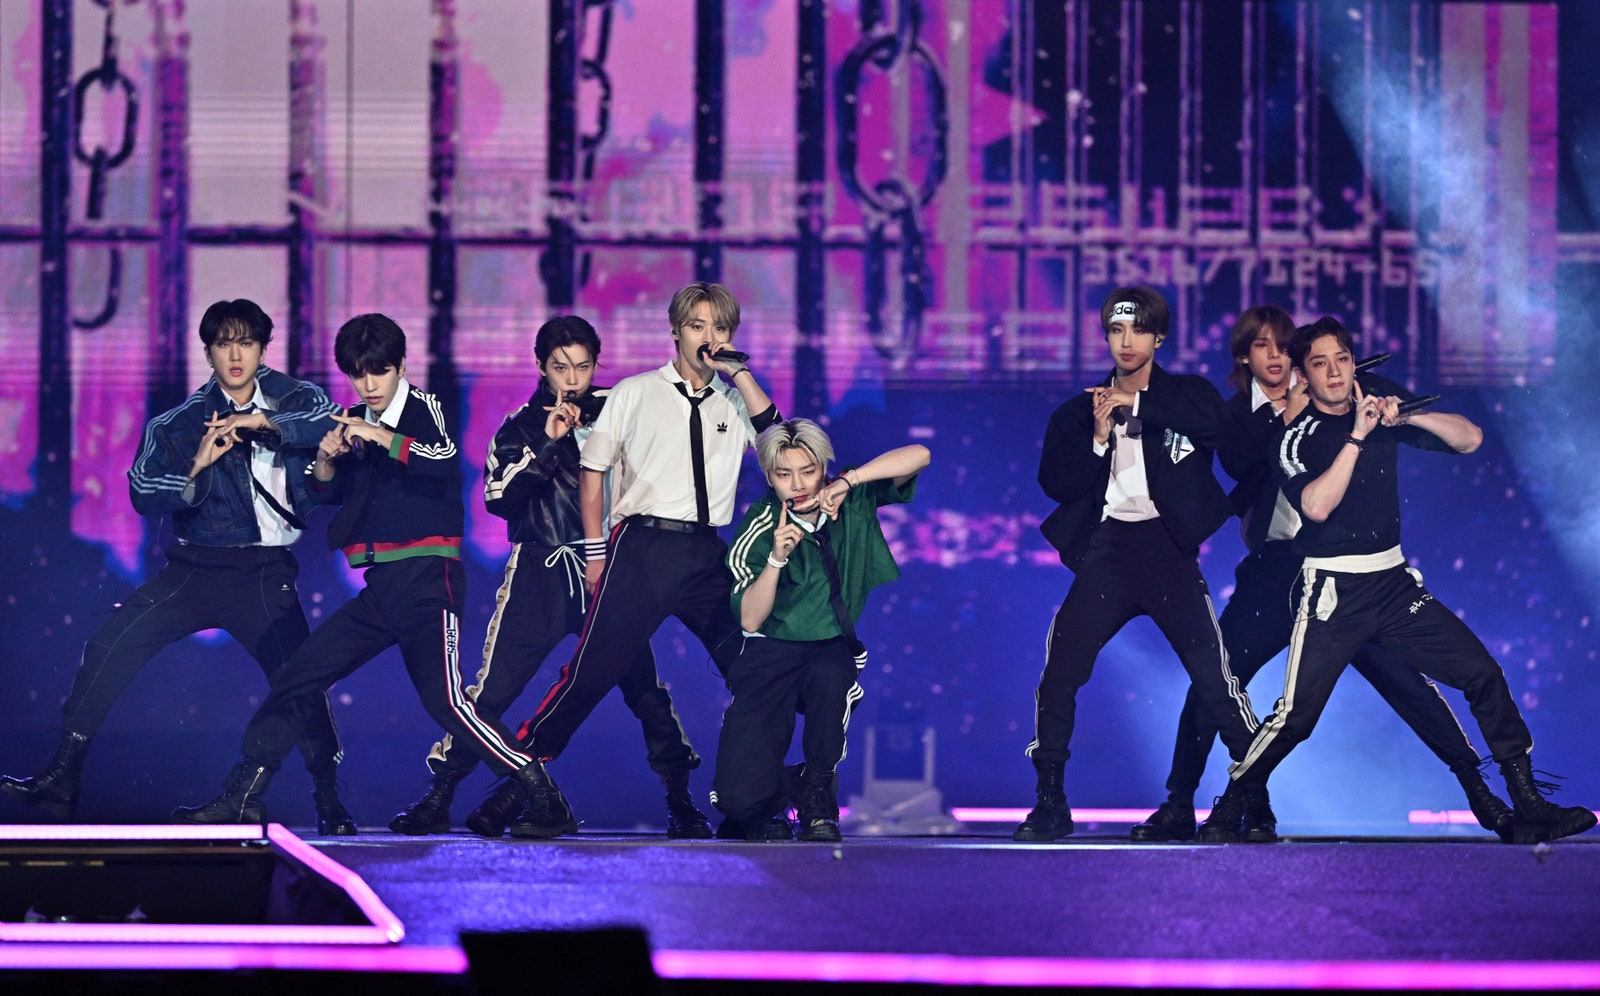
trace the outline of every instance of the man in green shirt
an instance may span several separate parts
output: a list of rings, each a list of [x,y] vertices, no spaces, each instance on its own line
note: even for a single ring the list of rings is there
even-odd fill
[[[844,754],[849,713],[862,693],[855,679],[866,653],[853,631],[870,590],[900,576],[877,519],[877,508],[913,498],[916,474],[930,463],[929,449],[917,444],[889,451],[828,481],[825,470],[835,454],[827,434],[810,419],[791,419],[768,428],[757,440],[757,458],[772,490],[748,509],[727,557],[734,579],[731,603],[745,636],[741,652],[726,674],[734,698],[723,717],[711,800],[727,818],[718,836],[737,839],[786,840],[796,835],[784,815],[784,760],[794,733],[797,710],[807,716],[802,741],[805,761],[798,804],[799,840],[839,841],[835,769]]]

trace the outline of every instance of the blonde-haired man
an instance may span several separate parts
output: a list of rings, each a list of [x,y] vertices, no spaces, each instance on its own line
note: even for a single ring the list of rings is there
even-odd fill
[[[732,608],[744,633],[740,652],[726,673],[734,698],[724,715],[712,792],[712,803],[727,817],[718,836],[737,839],[786,840],[795,835],[781,810],[785,807],[783,764],[794,730],[797,708],[807,716],[802,740],[805,760],[798,806],[800,840],[839,841],[835,770],[843,756],[849,713],[862,692],[855,678],[866,657],[854,630],[869,591],[900,576],[876,516],[881,505],[909,501],[916,492],[916,476],[930,461],[929,449],[917,444],[891,450],[829,481],[826,469],[834,454],[828,435],[810,419],[792,419],[768,428],[757,441],[758,460],[772,490],[748,509],[727,557],[733,576]]]

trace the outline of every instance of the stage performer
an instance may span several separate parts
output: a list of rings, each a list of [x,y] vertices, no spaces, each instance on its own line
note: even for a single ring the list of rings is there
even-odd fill
[[[829,436],[813,420],[792,419],[766,429],[757,440],[757,458],[771,490],[747,510],[727,557],[734,578],[731,604],[744,633],[741,650],[727,673],[733,700],[723,715],[712,794],[713,805],[727,817],[718,836],[735,839],[783,840],[795,835],[785,815],[789,792],[784,762],[793,735],[797,710],[805,715],[802,779],[797,805],[799,840],[840,841],[835,769],[844,756],[849,715],[862,693],[856,678],[867,656],[854,631],[870,590],[900,576],[877,518],[880,506],[912,500],[918,474],[930,461],[928,448],[914,445],[891,450],[829,481],[826,471],[835,454]]]
[[[1229,670],[1208,588],[1197,563],[1199,547],[1231,513],[1229,503],[1213,472],[1213,456],[1229,420],[1217,389],[1200,376],[1168,374],[1153,360],[1169,329],[1169,305],[1158,291],[1145,287],[1120,287],[1103,304],[1100,320],[1115,369],[1104,381],[1059,406],[1047,424],[1038,479],[1047,495],[1061,504],[1040,527],[1076,576],[1049,629],[1045,666],[1036,694],[1036,735],[1028,750],[1037,775],[1037,803],[1012,836],[1018,841],[1048,841],[1071,834],[1074,828],[1064,786],[1064,769],[1075,721],[1076,699],[1104,645],[1134,617],[1149,614],[1178,655],[1207,711],[1233,756],[1242,756],[1258,724],[1242,682]],[[1261,813],[1271,812],[1264,794],[1254,802]]]
[[[171,515],[176,542],[166,549],[168,564],[136,589],[88,642],[63,713],[63,735],[52,762],[34,778],[0,777],[0,790],[63,821],[75,818],[81,771],[88,746],[114,703],[146,663],[163,648],[197,632],[220,628],[240,643],[272,680],[307,637],[308,628],[296,587],[298,564],[289,547],[303,534],[310,505],[303,473],[338,409],[317,386],[270,369],[262,363],[274,323],[255,302],[241,299],[214,303],[203,314],[198,330],[212,378],[180,405],[149,420],[129,476],[130,499],[141,516]],[[313,781],[319,835],[353,835],[357,828],[337,795],[336,772],[342,753],[326,696],[309,703],[300,748]]]
[[[582,519],[578,493],[580,449],[610,392],[592,385],[603,343],[589,321],[571,314],[547,321],[536,334],[535,354],[542,379],[528,403],[506,418],[491,443],[484,473],[484,498],[487,511],[505,520],[512,547],[487,631],[480,670],[464,692],[475,700],[478,714],[500,718],[563,638],[579,632],[587,603]],[[687,741],[667,690],[661,686],[648,642],[619,684],[625,701],[643,725],[650,765],[667,785],[668,837],[704,835],[710,824],[694,806],[689,791],[689,772],[701,762]],[[477,756],[445,736],[429,753],[427,762],[433,777],[427,794],[391,821],[391,830],[410,835],[441,833],[450,829],[450,805],[458,783],[477,766]],[[519,795],[506,782],[467,817],[465,826],[484,837],[498,837],[520,812]]]
[[[1246,308],[1233,326],[1230,342],[1234,362],[1229,381],[1239,390],[1226,402],[1232,423],[1218,454],[1225,469],[1238,482],[1230,497],[1248,553],[1235,568],[1235,589],[1219,618],[1222,636],[1232,672],[1245,684],[1288,644],[1293,619],[1288,594],[1302,563],[1291,542],[1301,520],[1279,490],[1274,467],[1286,412],[1297,415],[1306,403],[1303,382],[1295,380],[1287,349],[1296,328],[1290,314],[1274,305]],[[1509,839],[1512,809],[1491,791],[1480,774],[1478,755],[1448,704],[1427,677],[1368,647],[1355,654],[1352,665],[1456,776],[1480,825]],[[1201,779],[1216,731],[1204,722],[1198,696],[1191,687],[1182,708],[1167,787],[1169,796],[1150,818],[1132,828],[1132,839],[1149,842],[1193,839],[1196,829],[1193,797]],[[1410,398],[1404,389],[1367,371],[1360,375],[1364,391]],[[1253,828],[1254,835],[1269,839],[1276,829],[1264,823]]]
[[[1366,395],[1355,377],[1351,335],[1339,321],[1327,316],[1298,330],[1290,348],[1293,365],[1306,382],[1310,405],[1292,422],[1279,445],[1278,468],[1283,493],[1303,521],[1293,543],[1304,559],[1292,591],[1294,617],[1282,696],[1243,757],[1230,766],[1230,783],[1196,836],[1203,842],[1229,842],[1247,838],[1249,799],[1263,789],[1271,772],[1293,747],[1309,736],[1344,666],[1364,646],[1371,645],[1440,682],[1462,690],[1507,784],[1514,810],[1511,840],[1527,844],[1577,834],[1595,825],[1595,815],[1582,807],[1558,807],[1546,799],[1530,765],[1532,740],[1500,668],[1474,633],[1427,590],[1401,553],[1397,457],[1399,444],[1456,453],[1473,453],[1483,440],[1479,427],[1461,415],[1432,411],[1401,414],[1399,396]]]
[[[465,594],[465,573],[459,557],[464,518],[458,453],[437,398],[412,387],[405,376],[406,338],[399,326],[382,314],[365,314],[346,322],[335,338],[335,361],[360,399],[321,439],[306,484],[313,500],[340,506],[328,529],[329,549],[342,551],[350,566],[364,570],[365,586],[315,630],[272,683],[272,689],[251,720],[243,739],[243,758],[230,772],[222,794],[200,806],[179,808],[172,816],[178,822],[209,823],[260,822],[264,819],[263,795],[288,749],[330,686],[395,644],[428,713],[461,745],[473,749],[500,774],[516,773],[518,785],[540,788],[542,771],[493,717],[479,717],[460,677],[459,614]]]
[[[558,758],[577,728],[609,690],[628,675],[665,619],[673,614],[705,645],[723,676],[739,653],[739,628],[730,608],[731,577],[724,562],[727,546],[716,530],[731,521],[740,464],[759,431],[779,420],[778,412],[742,359],[731,358],[729,345],[740,323],[739,303],[725,286],[695,282],[676,291],[667,310],[675,357],[662,367],[629,377],[615,385],[582,450],[580,492],[587,561],[586,576],[594,594],[577,649],[522,730],[542,762]],[[509,829],[513,836],[547,838],[576,831],[576,822],[565,799],[557,791],[542,794]],[[609,538],[604,531],[604,480],[611,471]]]

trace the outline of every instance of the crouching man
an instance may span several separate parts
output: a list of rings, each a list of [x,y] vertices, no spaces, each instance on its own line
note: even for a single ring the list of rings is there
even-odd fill
[[[835,454],[827,434],[810,419],[791,419],[768,428],[757,440],[757,458],[772,490],[748,509],[727,557],[734,576],[731,605],[744,633],[741,651],[726,675],[734,698],[723,716],[712,795],[714,806],[727,817],[718,834],[725,839],[788,840],[796,835],[782,811],[788,807],[784,763],[799,712],[807,716],[802,739],[804,762],[798,808],[799,840],[839,841],[836,768],[844,756],[849,713],[862,694],[856,679],[866,654],[854,631],[869,591],[900,576],[876,516],[881,505],[908,501],[915,495],[915,477],[930,461],[929,449],[917,444],[889,451],[828,481],[825,470]]]

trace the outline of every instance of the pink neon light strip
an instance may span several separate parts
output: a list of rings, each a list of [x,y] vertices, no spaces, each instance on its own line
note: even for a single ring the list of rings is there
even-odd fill
[[[1411,810],[1408,814],[1408,822],[1412,824],[1425,825],[1465,824],[1477,827],[1479,822],[1470,810]]]
[[[952,807],[951,815],[956,821],[966,823],[1005,823],[1018,822],[1026,818],[1028,810],[1024,808],[984,807]],[[1072,807],[1075,821],[1092,823],[1118,823],[1135,824],[1143,821],[1153,810],[1147,809],[1084,808]],[[1468,810],[1418,810],[1408,811],[1408,822],[1415,825],[1478,825],[1476,817]],[[1209,809],[1196,809],[1197,819],[1204,820],[1209,814]]]
[[[345,892],[372,924],[363,925],[231,924],[118,924],[0,923],[0,942],[28,942],[116,944],[311,945],[385,945],[398,943],[405,935],[403,924],[360,877],[310,846],[278,823],[265,826],[265,837],[274,848],[323,877]],[[180,826],[158,825],[44,825],[0,826],[0,840],[173,841],[258,840],[263,839],[261,824]]]
[[[656,972],[664,978],[739,979],[789,981],[901,982],[978,985],[1236,988],[1283,988],[1455,990],[1586,989],[1600,988],[1600,962],[1385,962],[980,958],[934,955],[827,952],[763,952],[660,950],[651,955]],[[326,947],[247,944],[225,945],[101,945],[15,944],[0,946],[0,967],[30,969],[121,969],[226,970],[267,968],[365,972],[380,971],[456,975],[467,971],[467,959],[458,948],[439,946]]]
[[[979,958],[933,955],[803,952],[662,951],[653,953],[655,970],[663,977],[801,981],[902,982],[956,985],[1253,988],[1312,988],[1452,990],[1585,989],[1600,986],[1600,962],[1384,962]]]
[[[271,944],[282,945],[382,945],[391,943],[388,932],[383,927],[355,925],[217,924],[80,923],[0,923],[0,942],[18,942],[80,944],[207,944],[234,945]]]
[[[25,825],[0,825],[0,840],[92,840],[97,841],[164,840],[182,841],[191,840],[264,840],[261,824],[189,825],[108,825],[80,824],[54,825],[29,824]]]
[[[1025,808],[981,807],[952,807],[951,815],[956,821],[966,823],[1015,823],[1025,819],[1029,810]],[[1075,821],[1086,823],[1138,824],[1152,813],[1153,809],[1086,808],[1072,807],[1072,814]],[[1203,820],[1209,816],[1210,809],[1196,809],[1196,819]]]
[[[268,826],[268,836],[277,847],[344,891],[373,925],[383,936],[383,943],[399,943],[405,936],[404,925],[357,874],[312,847],[281,825],[275,823]]]
[[[448,975],[464,974],[468,960],[459,948],[447,946],[342,946],[251,944],[102,944],[76,945],[23,943],[0,945],[0,969],[147,970],[151,969],[226,971],[244,969],[277,969],[362,972],[407,972]]]

